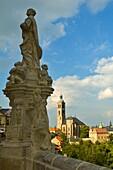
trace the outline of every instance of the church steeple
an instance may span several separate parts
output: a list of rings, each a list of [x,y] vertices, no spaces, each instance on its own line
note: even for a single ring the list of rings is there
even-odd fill
[[[103,125],[101,120],[100,123],[99,128],[103,128]]]
[[[57,128],[60,128],[61,130],[62,124],[65,124],[65,103],[63,99],[63,95],[60,95],[60,99],[57,104]]]
[[[109,127],[112,127],[112,122],[110,120]]]
[[[60,100],[63,100],[63,95],[60,95]]]

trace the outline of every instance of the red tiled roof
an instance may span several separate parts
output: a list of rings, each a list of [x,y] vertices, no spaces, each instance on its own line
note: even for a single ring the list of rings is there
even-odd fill
[[[54,132],[55,131],[60,131],[62,130],[58,128],[54,128],[50,127],[49,130]]]
[[[96,130],[97,133],[108,133],[108,131],[104,128],[94,128],[91,130]]]
[[[61,143],[63,140],[60,136],[56,136],[56,137]]]

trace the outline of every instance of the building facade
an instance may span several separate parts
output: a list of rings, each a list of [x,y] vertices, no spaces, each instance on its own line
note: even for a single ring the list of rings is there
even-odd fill
[[[105,129],[107,128],[99,127],[97,128],[90,128],[89,132],[89,136],[90,140],[94,143],[97,141],[100,142],[104,142],[108,141],[109,137],[109,134],[107,130]]]
[[[11,109],[5,109],[0,107],[0,130],[2,131],[6,131],[7,126],[10,124],[11,118]]]
[[[71,116],[66,118],[65,103],[63,99],[63,97],[61,94],[60,99],[57,104],[57,128],[61,129],[61,131],[65,134],[68,139],[75,138],[73,139],[78,138],[80,137],[80,128],[82,125],[86,125],[84,123],[75,117],[73,117]]]

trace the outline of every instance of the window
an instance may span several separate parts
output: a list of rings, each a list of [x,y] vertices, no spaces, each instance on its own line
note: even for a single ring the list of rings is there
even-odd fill
[[[58,108],[61,108],[61,105],[58,105]]]
[[[6,125],[9,125],[9,120],[7,118],[6,123]]]
[[[63,132],[65,132],[65,127],[63,127]]]

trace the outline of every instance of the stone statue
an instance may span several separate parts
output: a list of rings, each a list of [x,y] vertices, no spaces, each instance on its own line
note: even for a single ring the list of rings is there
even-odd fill
[[[33,159],[36,152],[40,150],[51,150],[52,148],[50,135],[49,128],[49,123],[46,106],[47,104],[47,98],[52,94],[54,90],[52,87],[52,79],[48,73],[48,66],[45,64],[43,64],[40,69],[40,60],[42,56],[42,50],[39,44],[38,38],[37,27],[34,17],[36,13],[34,9],[27,9],[27,16],[28,16],[25,20],[20,26],[22,30],[23,43],[20,46],[21,52],[23,56],[22,62],[19,61],[14,64],[15,67],[10,70],[10,76],[8,77],[8,81],[4,90],[4,94],[8,97],[10,101],[9,103],[12,108],[11,115],[11,123],[7,128],[6,135],[6,139],[3,143],[3,151],[2,158],[4,157],[5,160],[9,160],[10,164],[10,169],[18,169],[21,165],[24,166],[23,161],[23,156]],[[5,170],[9,169],[9,162],[5,168],[7,169],[1,168]],[[16,156],[16,162],[14,167],[15,158]],[[27,169],[32,169],[31,167]],[[25,168],[21,168],[22,170]]]
[[[40,67],[42,67],[41,74],[41,79],[40,84],[42,85],[46,85],[51,86],[52,84],[52,79],[48,74],[48,66],[45,64],[44,64]]]
[[[22,68],[22,63],[20,62],[18,62],[14,64],[15,68],[12,68],[9,73],[10,73],[10,76],[7,78],[10,82],[7,83],[7,87],[9,85],[15,84],[24,83],[24,71],[25,71],[23,67]]]
[[[34,9],[28,9],[26,14],[27,14],[28,17],[25,20],[20,26],[22,30],[22,34],[23,42],[20,46],[21,52],[23,56],[23,65],[28,66],[34,66],[39,69],[40,69],[40,63],[39,59],[40,60],[42,56],[42,50],[40,46],[39,47],[38,34],[36,22],[34,18],[34,17],[36,13]]]

